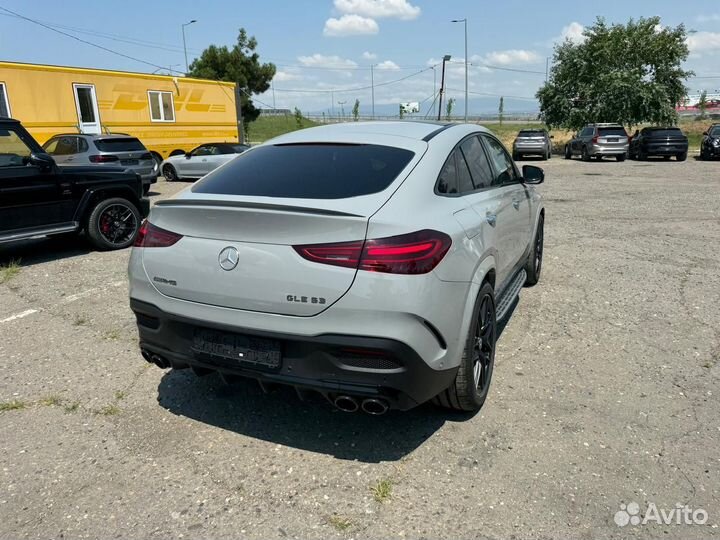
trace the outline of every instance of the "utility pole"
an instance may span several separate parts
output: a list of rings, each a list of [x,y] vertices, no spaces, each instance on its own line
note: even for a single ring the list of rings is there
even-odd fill
[[[445,55],[443,58],[441,79],[441,83],[439,95],[439,99],[437,120],[440,121],[442,112],[442,100],[444,91],[445,69],[445,63],[451,59],[451,55]]]
[[[331,90],[331,115],[333,119],[335,117],[335,113],[334,104],[335,103],[334,98],[334,91]]]
[[[433,73],[434,77],[434,83],[433,90],[434,88],[433,96],[434,98],[437,94],[437,82],[436,71],[435,66],[432,66]]]
[[[545,76],[545,80],[546,84],[548,82],[549,68],[549,61],[550,57],[546,57],[546,65]]]
[[[467,123],[468,121],[468,62],[467,29],[467,18],[462,19],[458,19],[450,21],[454,23],[462,22],[464,23],[465,45],[465,105],[464,122]]]
[[[372,118],[374,121],[375,117],[375,106],[374,85],[374,64],[370,64],[371,78],[371,93],[372,99],[371,97],[372,107]]]
[[[272,94],[273,98],[273,107],[275,113],[277,110],[276,105],[276,101],[274,85],[274,81],[275,80],[271,81]]]
[[[185,33],[185,27],[198,21],[194,19],[190,21],[181,25],[182,30],[183,44],[185,60],[186,70],[186,75],[189,70],[186,42]]]
[[[345,101],[338,101],[338,103],[341,107],[341,118],[344,122],[344,105],[347,101],[343,100]]]

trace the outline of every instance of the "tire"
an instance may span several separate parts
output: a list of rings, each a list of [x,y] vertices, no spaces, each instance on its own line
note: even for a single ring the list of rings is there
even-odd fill
[[[566,145],[565,147],[564,154],[564,158],[567,160],[572,159],[572,153],[571,149],[569,145]]]
[[[433,399],[434,403],[443,407],[458,411],[474,412],[479,410],[483,405],[487,397],[493,372],[497,333],[497,327],[494,292],[493,287],[486,281],[479,291],[464,348],[460,365],[457,372],[455,380],[449,387]],[[479,367],[479,374],[475,371],[476,361],[481,361]],[[480,348],[476,348],[478,338],[480,338]],[[481,384],[477,383],[478,375]]]
[[[616,156],[616,160],[619,162],[624,162],[626,159],[626,155],[624,154],[620,155],[618,155]]]
[[[135,205],[129,200],[117,197],[98,201],[91,211],[86,221],[85,230],[91,242],[97,249],[107,251],[127,248],[133,244],[141,224],[142,219],[139,211]]]
[[[705,148],[701,148],[700,157],[701,161],[702,159],[703,161],[708,160],[708,156],[704,149]]]
[[[582,149],[582,153],[581,157],[582,161],[589,162],[590,160],[590,156],[587,150],[587,147],[585,146],[584,145]]]
[[[679,154],[676,155],[676,160],[680,162],[685,161],[686,161],[687,157],[687,152]]]
[[[640,161],[645,161],[649,158],[648,157],[647,153],[640,149],[639,149],[637,153],[637,159]]]
[[[526,262],[525,269],[527,277],[526,279],[525,286],[534,286],[539,281],[542,268],[544,241],[544,215],[539,216],[536,233],[531,251]]]
[[[515,161],[519,161],[521,157],[517,152],[513,152],[512,157],[513,160]]]
[[[552,148],[549,148],[547,152],[547,156],[546,159],[549,160],[552,158]]]
[[[163,166],[162,171],[163,176],[167,182],[171,182],[179,180],[176,170],[171,164],[167,164]]]

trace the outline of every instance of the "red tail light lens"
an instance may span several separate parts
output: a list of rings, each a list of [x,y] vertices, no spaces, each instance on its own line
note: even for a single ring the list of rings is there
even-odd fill
[[[430,272],[440,263],[452,244],[451,238],[443,233],[431,230],[424,230],[413,233],[379,239],[331,244],[294,246],[295,250],[304,258],[314,262],[369,271],[398,274],[422,274]]]
[[[138,158],[141,160],[148,160],[152,159],[152,155],[149,153],[144,153]]]
[[[599,136],[597,135],[593,137],[592,142],[595,144],[599,143],[598,142]]]
[[[90,155],[89,160],[93,163],[106,163],[119,161],[118,157],[114,155]]]
[[[150,248],[159,247],[168,247],[173,245],[181,239],[182,235],[160,228],[145,220],[142,224],[138,232],[134,245],[136,247]]]

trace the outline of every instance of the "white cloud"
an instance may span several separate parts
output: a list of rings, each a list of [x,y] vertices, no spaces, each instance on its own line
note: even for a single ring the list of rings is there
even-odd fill
[[[688,49],[689,47],[691,53],[698,53],[708,51],[712,51],[720,49],[720,33],[714,32],[700,31],[688,36],[687,41]]]
[[[374,60],[377,58],[377,54],[369,52],[370,51],[366,51],[362,53],[362,58],[366,60]]]
[[[580,43],[584,42],[586,38],[583,35],[584,27],[581,23],[577,22],[572,22],[563,28],[559,36],[554,39],[553,41],[563,42],[567,39],[574,43]]]
[[[355,62],[348,59],[344,59],[336,55],[325,55],[317,53],[310,56],[299,56],[298,60],[302,65],[312,67],[321,67],[344,68],[353,68],[359,65]]]
[[[356,14],[347,14],[341,16],[339,19],[335,18],[330,18],[326,20],[323,32],[324,36],[340,37],[356,35],[366,35],[377,34],[379,31],[378,23],[373,19],[364,17]]]
[[[494,51],[486,54],[482,59],[489,64],[505,66],[506,65],[523,64],[536,63],[541,61],[542,59],[540,55],[533,51],[516,49],[510,49],[512,50]]]
[[[276,82],[280,82],[296,80],[301,78],[301,76],[297,74],[292,73],[280,70],[276,72],[276,73],[273,79]]]
[[[696,21],[701,23],[714,22],[720,22],[720,14],[718,13],[713,13],[715,14],[703,15],[699,15],[695,17]]]
[[[377,69],[386,70],[397,70],[401,68],[394,62],[390,60],[386,60],[376,65]]]
[[[411,20],[416,18],[420,15],[421,11],[419,7],[411,5],[407,0],[334,0],[334,5],[336,9],[342,13],[360,15],[372,18],[397,18],[403,20]]]

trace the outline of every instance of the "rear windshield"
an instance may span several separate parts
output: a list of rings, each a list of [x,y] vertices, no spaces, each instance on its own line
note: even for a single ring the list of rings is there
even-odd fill
[[[387,188],[411,160],[414,153],[408,150],[378,145],[338,144],[283,144],[277,145],[261,146],[245,152],[225,166],[218,169],[194,185],[191,191],[199,193],[273,197],[284,198],[339,199],[377,193]]]
[[[647,134],[651,137],[681,137],[683,134],[679,128],[667,128],[663,129],[651,129],[647,130]]]
[[[103,139],[95,140],[94,143],[98,150],[104,152],[122,152],[141,151],[145,151],[145,148],[141,142],[136,138],[114,138],[110,139]]]
[[[710,130],[709,135],[713,137],[720,137],[720,126],[716,127],[715,127]]]
[[[545,132],[541,130],[522,130],[518,133],[518,137],[532,137],[543,136]]]
[[[599,136],[617,136],[626,137],[627,133],[625,132],[624,128],[620,127],[599,127],[598,132]]]

